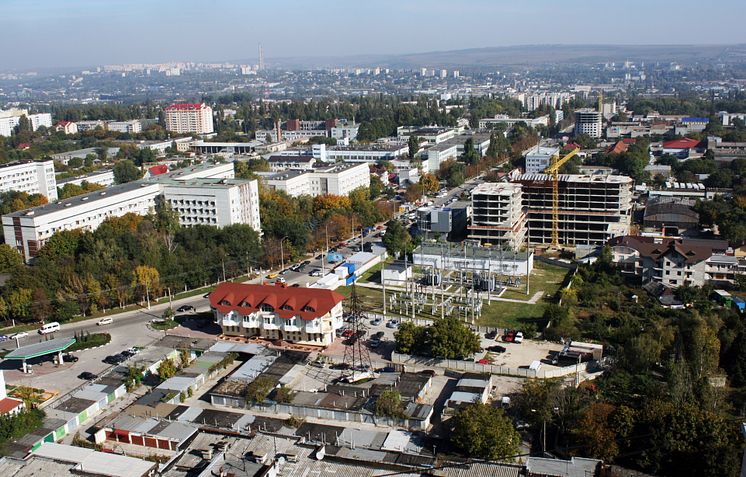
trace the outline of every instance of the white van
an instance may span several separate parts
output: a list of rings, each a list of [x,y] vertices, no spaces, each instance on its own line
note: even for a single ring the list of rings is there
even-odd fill
[[[60,330],[60,324],[57,322],[49,322],[51,323],[44,324],[38,331],[39,334],[47,334],[55,332]]]

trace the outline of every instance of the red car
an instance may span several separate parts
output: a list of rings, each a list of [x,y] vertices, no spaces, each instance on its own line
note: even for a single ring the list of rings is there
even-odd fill
[[[515,331],[511,330],[510,330],[506,332],[506,333],[503,337],[503,341],[508,342],[513,342],[515,338]]]
[[[346,329],[342,334],[343,337],[347,338],[352,337],[354,333],[352,329]]]

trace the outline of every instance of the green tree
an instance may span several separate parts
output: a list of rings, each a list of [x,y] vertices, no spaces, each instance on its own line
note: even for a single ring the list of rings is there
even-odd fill
[[[160,287],[160,275],[157,269],[153,267],[145,265],[139,265],[132,271],[132,286],[137,290],[144,300],[150,300],[150,295]]]
[[[113,170],[115,181],[117,184],[121,184],[134,181],[139,179],[143,176],[141,170],[130,160],[121,160],[116,163]]]
[[[394,334],[397,353],[410,354],[414,353],[417,348],[418,342],[419,327],[412,322],[406,321],[401,323],[398,329]]]
[[[462,161],[468,165],[472,165],[477,163],[479,161],[480,157],[474,146],[473,138],[470,137],[465,141],[464,146],[464,152],[461,157]]]
[[[370,200],[374,200],[380,196],[384,189],[383,181],[376,175],[371,174],[370,179],[370,185],[369,189],[370,195]]]
[[[410,135],[408,141],[408,155],[409,159],[414,159],[416,155],[419,150],[419,140],[416,136],[412,135]]]
[[[19,267],[23,265],[23,258],[19,252],[8,245],[4,243],[0,245],[0,273],[11,273]]]
[[[404,253],[409,253],[414,249],[412,238],[407,230],[400,221],[396,220],[388,221],[386,232],[382,240],[387,252],[392,256],[397,257]]]
[[[166,380],[171,378],[175,376],[178,370],[176,365],[172,359],[168,358],[163,360],[162,360],[157,369],[157,373],[162,380]]]
[[[291,403],[295,394],[290,387],[285,386],[281,386],[275,390],[274,397],[274,401],[278,403]]]
[[[450,440],[454,445],[473,457],[495,460],[512,459],[518,452],[518,447],[520,443],[520,437],[514,428],[510,419],[504,415],[502,409],[493,407],[487,404],[476,403],[465,406],[459,409],[451,420],[450,426]]]
[[[382,416],[400,419],[404,417],[404,406],[403,406],[400,393],[391,389],[383,390],[376,400],[375,405],[374,412],[376,416]]]
[[[430,328],[431,351],[433,356],[437,358],[452,359],[459,359],[468,357],[479,351],[480,347],[480,341],[478,335],[469,329],[464,322],[460,321],[457,317],[444,317],[446,318],[436,320]]]
[[[259,376],[247,385],[245,395],[247,402],[259,403],[264,402],[270,393],[275,387],[276,383],[270,376]]]
[[[21,321],[30,321],[32,318],[31,314],[32,308],[32,290],[27,288],[19,288],[11,292],[7,299],[9,313],[12,318]]]

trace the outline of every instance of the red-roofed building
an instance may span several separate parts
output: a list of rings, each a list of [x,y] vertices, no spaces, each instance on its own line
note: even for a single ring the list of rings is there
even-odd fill
[[[150,167],[148,170],[149,177],[151,177],[167,173],[169,171],[168,166],[169,165],[157,165]]]
[[[0,415],[13,414],[19,413],[23,410],[24,406],[23,402],[19,400],[11,398],[5,398],[0,400]]]
[[[177,133],[185,133],[208,134],[214,132],[212,112],[211,108],[203,103],[199,104],[184,104],[180,103],[169,106],[164,109],[167,130]]]
[[[25,150],[29,149],[31,145],[28,143],[19,143],[16,148],[16,149],[21,150]]]
[[[698,149],[700,146],[700,141],[690,138],[684,138],[662,142],[662,150],[663,154],[670,154],[675,155],[681,158],[686,158],[690,156],[691,151]]]
[[[565,151],[571,151],[575,149],[582,149],[581,146],[576,143],[572,142],[569,142],[563,146],[562,150]]]
[[[78,130],[77,124],[73,122],[65,120],[61,120],[56,123],[53,127],[56,132],[63,132],[67,135],[72,134],[77,134]]]
[[[331,290],[326,289],[233,283],[220,283],[209,296],[210,303],[215,315],[216,323],[220,325],[225,336],[253,337],[258,336],[266,339],[327,346],[332,343],[335,337],[335,331],[343,326],[343,296]]]
[[[606,152],[609,154],[620,154],[624,153],[628,150],[629,146],[626,142],[622,141],[617,141],[614,145],[607,148]]]
[[[4,377],[4,373],[0,369],[0,416],[8,414],[16,414],[22,411],[25,407],[23,401],[16,399],[7,397],[6,387]]]

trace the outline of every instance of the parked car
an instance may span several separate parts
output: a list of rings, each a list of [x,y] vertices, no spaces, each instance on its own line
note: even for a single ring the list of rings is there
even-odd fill
[[[433,377],[437,374],[436,371],[429,369],[424,369],[426,370],[422,370],[417,374],[421,374]]]
[[[177,307],[177,312],[185,313],[186,312],[193,312],[195,311],[195,307],[191,305],[183,305],[178,308]]]
[[[28,332],[22,331],[21,331],[10,336],[10,339],[14,339],[14,340],[18,339],[22,339],[27,337],[29,336]]]
[[[99,326],[108,325],[113,323],[113,319],[110,317],[104,317],[99,320],[98,319],[97,325]]]
[[[79,361],[79,357],[70,354],[67,354],[63,355],[63,362],[74,362],[72,363]]]
[[[502,346],[498,345],[494,345],[487,348],[487,352],[488,351],[496,353],[502,353],[506,351],[506,348]]]
[[[382,323],[382,319],[380,318],[376,318],[370,321],[371,326],[378,326]]]
[[[396,320],[392,319],[387,322],[386,325],[387,328],[396,329],[399,327],[399,322]]]
[[[377,339],[372,337],[369,341],[369,347],[373,349],[380,347],[381,342],[380,339]]]
[[[379,340],[383,338],[384,337],[384,333],[383,331],[379,331],[374,334],[373,337],[379,339]]]
[[[276,278],[278,277],[278,273],[274,272],[267,275],[266,278],[271,280]]]
[[[516,343],[522,343],[522,342],[524,338],[523,334],[521,331],[517,331],[519,332],[516,332],[513,341]]]
[[[515,332],[512,330],[508,330],[503,337],[503,341],[508,342],[513,342],[515,337]]]
[[[134,347],[132,347],[126,350],[126,351],[131,354],[134,355],[138,354],[140,352],[140,348]]]
[[[495,330],[493,330],[486,333],[485,336],[486,339],[495,339],[497,335],[497,331]]]
[[[4,342],[10,339],[9,338],[7,335],[6,335],[0,335],[0,342]]]
[[[90,372],[84,372],[79,375],[78,374],[78,379],[80,379],[90,381],[95,379],[99,376]]]
[[[352,337],[354,333],[355,332],[351,329],[345,329],[342,334],[342,337],[347,338]]]
[[[104,358],[103,362],[107,364],[116,365],[120,364],[127,360],[129,356],[127,356],[123,353],[119,353],[119,354],[107,356],[108,357]]]

